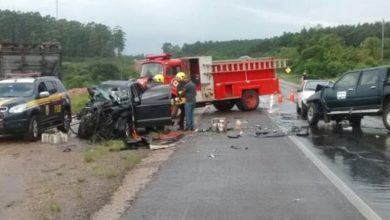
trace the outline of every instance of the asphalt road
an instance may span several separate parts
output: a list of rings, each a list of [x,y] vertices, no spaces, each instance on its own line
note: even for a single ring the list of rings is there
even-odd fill
[[[210,132],[199,132],[185,138],[179,148],[167,163],[163,165],[160,171],[140,194],[130,209],[120,219],[154,219],[172,220],[181,219],[233,219],[297,219],[301,220],[310,219],[365,219],[361,213],[331,182],[298,147],[291,139],[282,132],[283,125],[274,115],[264,108],[251,112],[241,112],[237,110],[227,113],[218,113],[211,107],[203,116],[197,127],[201,129],[210,127],[210,120],[215,117],[226,117],[230,122],[230,127],[234,126],[236,119],[242,121],[245,128],[242,137],[235,139],[229,139],[226,134],[217,134]],[[280,137],[254,137],[260,126],[262,131],[267,131],[274,135],[280,135]]]
[[[326,123],[320,122],[318,127],[310,130],[310,135],[299,140],[315,155],[334,173],[347,185],[375,212],[383,219],[390,219],[390,138],[389,131],[384,128],[381,116],[365,116],[362,121],[361,129],[353,129],[347,126],[339,127],[335,126],[334,123]],[[283,127],[290,129],[295,126],[308,123],[296,115],[295,110],[295,104],[286,100],[282,105],[277,105],[277,113],[269,115]],[[286,96],[294,85],[281,82],[282,91]]]

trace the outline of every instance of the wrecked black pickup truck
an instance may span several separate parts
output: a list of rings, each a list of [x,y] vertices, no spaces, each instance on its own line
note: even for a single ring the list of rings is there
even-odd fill
[[[386,128],[390,130],[390,67],[388,66],[379,67],[357,70],[350,71],[344,74],[331,86],[319,87],[314,95],[308,98],[307,102],[308,104],[307,120],[310,125],[313,126],[317,125],[318,121],[322,119],[327,122],[333,120],[337,122],[344,120],[349,120],[352,126],[356,127],[360,127],[361,119],[366,115],[382,115],[383,122]]]
[[[135,81],[105,81],[98,85],[88,89],[90,100],[81,112],[77,116],[80,121],[78,132],[78,137],[82,139],[99,138],[109,139],[114,138],[128,138],[134,130],[138,128],[161,127],[172,124],[171,113],[171,93],[169,85],[158,85],[145,90]]]

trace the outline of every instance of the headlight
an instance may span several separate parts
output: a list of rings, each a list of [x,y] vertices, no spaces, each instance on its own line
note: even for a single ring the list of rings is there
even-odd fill
[[[27,105],[25,104],[21,104],[14,106],[10,108],[9,113],[20,113],[26,110]]]

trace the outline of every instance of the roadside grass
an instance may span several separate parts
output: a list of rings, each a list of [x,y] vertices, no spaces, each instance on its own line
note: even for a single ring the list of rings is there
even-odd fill
[[[119,151],[123,148],[123,142],[118,140],[110,140],[102,143],[91,145],[84,153],[84,162],[89,163],[95,162],[110,152]]]
[[[104,177],[109,179],[113,178],[117,176],[117,174],[114,169],[103,166],[97,165],[96,165],[92,167],[92,174],[95,176],[100,177]]]
[[[84,162],[92,165],[92,172],[94,176],[112,178],[118,175],[115,170],[108,167],[103,167],[98,164],[98,161],[105,158],[109,153],[122,153],[121,158],[120,156],[122,166],[126,170],[130,170],[137,164],[147,155],[147,151],[143,150],[128,150],[122,151],[123,146],[123,142],[118,140],[109,140],[111,141],[106,141],[102,143],[93,145],[88,148],[84,153]]]
[[[55,214],[59,213],[60,211],[61,213],[61,207],[59,203],[55,201],[51,201],[49,204],[49,209],[50,213]]]
[[[71,108],[73,113],[78,113],[84,108],[85,104],[89,101],[89,97],[88,93],[83,93],[85,94],[71,95]]]
[[[141,161],[144,156],[144,154],[140,153],[132,153],[134,154],[130,154],[126,157],[121,159],[124,167],[126,170],[130,170]]]
[[[289,82],[294,82],[292,83],[300,84],[301,80],[300,77],[301,77],[300,75],[288,74],[282,72],[278,72],[278,76],[279,78]]]
[[[107,200],[111,195],[121,184],[125,175],[145,158],[150,151],[146,149],[130,150],[123,150],[124,144],[121,140],[110,140],[98,143],[90,144],[84,143],[83,147],[84,151],[75,151],[76,158],[73,162],[75,168],[68,171],[60,170],[56,167],[48,172],[44,179],[41,180],[36,196],[42,201],[35,209],[36,219],[45,220],[56,219],[60,217],[67,216],[63,219],[67,219],[75,213],[83,217],[82,219],[88,219],[92,206],[102,206],[101,195]],[[77,204],[88,204],[87,209],[79,210]]]

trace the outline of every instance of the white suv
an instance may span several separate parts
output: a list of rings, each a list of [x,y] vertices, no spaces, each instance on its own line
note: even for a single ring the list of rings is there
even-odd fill
[[[298,89],[297,93],[296,106],[297,113],[301,115],[302,117],[306,118],[308,106],[307,105],[307,100],[310,96],[314,94],[318,85],[327,86],[331,82],[324,80],[304,80],[302,87],[303,88]]]

